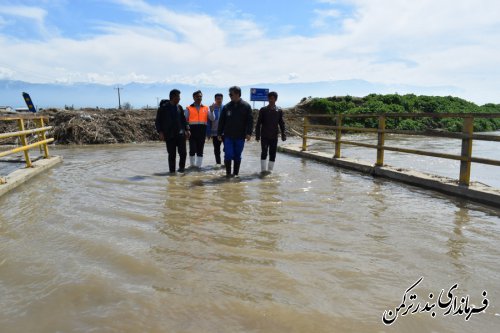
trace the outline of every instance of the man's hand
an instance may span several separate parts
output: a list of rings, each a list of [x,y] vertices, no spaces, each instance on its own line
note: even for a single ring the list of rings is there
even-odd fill
[[[248,142],[251,138],[251,136],[250,135],[246,135],[246,139]]]
[[[206,138],[206,142],[209,142],[211,138],[212,137],[208,136]]]
[[[159,132],[159,138],[162,142],[163,141],[165,140],[164,133],[163,132]]]
[[[218,139],[221,143],[222,141],[222,136],[217,136]]]
[[[286,141],[286,135],[284,134],[283,133],[281,137],[282,141]]]
[[[191,135],[190,131],[188,130],[187,129],[185,133],[186,135],[186,139],[189,139]]]

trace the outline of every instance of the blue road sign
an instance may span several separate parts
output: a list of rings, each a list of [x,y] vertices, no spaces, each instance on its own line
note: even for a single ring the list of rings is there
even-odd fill
[[[22,94],[28,108],[30,112],[36,113],[36,110],[31,99],[31,98],[28,93],[24,92]]]
[[[264,101],[264,102],[268,101],[268,97],[269,89],[259,88],[251,88],[250,91],[250,101]]]

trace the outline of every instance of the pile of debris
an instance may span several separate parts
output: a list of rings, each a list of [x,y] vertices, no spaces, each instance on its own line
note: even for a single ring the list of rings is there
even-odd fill
[[[108,109],[104,110],[94,109],[87,109],[75,111],[69,110],[62,110],[48,109],[41,112],[41,115],[49,116],[49,124],[53,129],[49,135],[55,139],[56,143],[63,144],[95,144],[128,143],[158,140],[158,135],[154,126],[156,111],[151,109],[145,110],[122,110]]]
[[[128,110],[106,109],[90,109],[72,110],[46,109],[38,113],[49,118],[48,125],[54,127],[47,135],[54,138],[56,144],[104,144],[155,141],[160,140],[155,128],[156,109]],[[284,109],[285,120],[287,127],[302,133],[302,117],[304,110],[299,103],[296,107]],[[7,122],[0,122],[0,133],[14,131],[18,131],[17,122],[11,121]],[[26,121],[26,128],[34,128],[34,122]],[[254,121],[257,120],[258,111],[254,109]],[[293,137],[293,132],[289,130],[288,135]]]

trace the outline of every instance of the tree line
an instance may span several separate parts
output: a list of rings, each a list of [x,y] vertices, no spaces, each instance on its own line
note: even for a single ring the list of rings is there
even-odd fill
[[[325,98],[313,98],[308,104],[309,113],[334,114],[372,114],[395,113],[500,113],[500,104],[489,103],[481,106],[457,97],[448,96],[444,97],[438,96],[419,96],[412,94],[401,95],[397,94],[371,94],[364,97],[340,96]],[[427,118],[387,118],[386,123],[386,128],[394,129],[419,131],[431,129],[440,129],[455,132],[462,131],[463,122],[462,118]],[[500,118],[481,119],[474,119],[474,131],[480,132],[489,131],[495,131],[500,129]],[[347,117],[342,120],[344,126],[378,128],[378,118],[353,118]]]

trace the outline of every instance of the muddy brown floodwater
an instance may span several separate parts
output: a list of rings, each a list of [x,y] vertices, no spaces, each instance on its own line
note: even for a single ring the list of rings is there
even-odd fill
[[[252,140],[245,148],[240,180],[226,181],[222,170],[215,170],[211,146],[207,144],[204,171],[167,177],[167,155],[162,143],[52,148],[51,153],[64,156],[64,162],[0,199],[0,332],[19,332],[495,332],[500,330],[500,219],[498,210],[429,191],[347,171],[278,153],[274,174],[264,177],[259,176],[259,145]],[[486,299],[490,302],[484,313],[474,313],[467,322],[464,315],[445,315],[445,309],[435,308],[435,317],[429,312],[401,315],[388,327],[382,321],[383,312],[400,306],[405,290],[422,277],[423,281],[410,292],[419,297],[413,303],[432,303],[429,297],[458,284],[453,293],[459,300],[467,295],[476,309]]]

